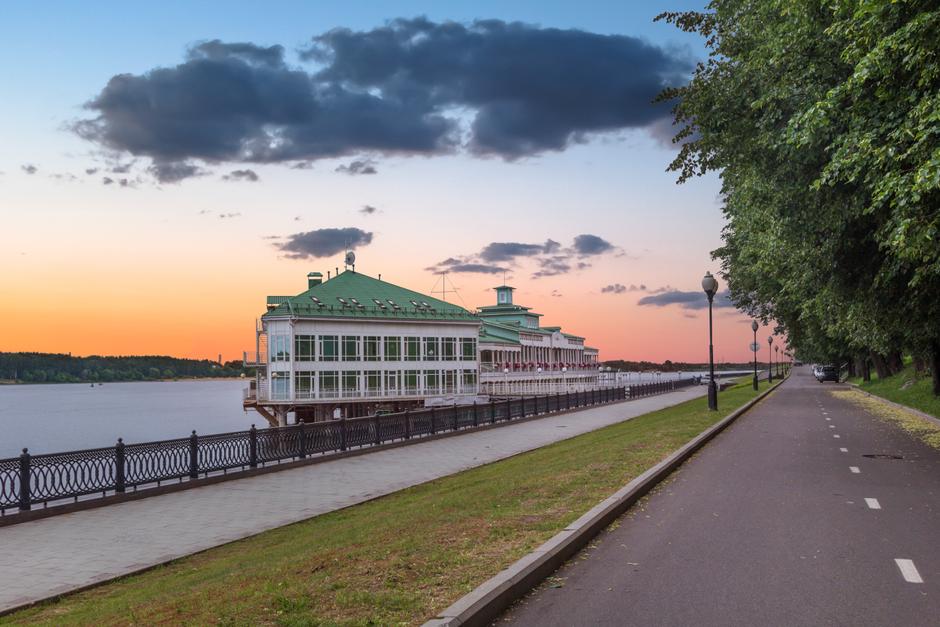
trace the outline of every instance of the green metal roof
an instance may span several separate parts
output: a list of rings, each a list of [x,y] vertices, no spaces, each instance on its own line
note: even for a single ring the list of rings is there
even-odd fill
[[[426,320],[468,322],[479,322],[478,316],[461,307],[354,271],[347,270],[330,279],[286,300],[261,317],[268,319],[287,316],[317,318],[347,318],[360,319],[377,318],[395,320]],[[411,301],[418,303],[417,308]],[[430,307],[423,307],[425,303]]]

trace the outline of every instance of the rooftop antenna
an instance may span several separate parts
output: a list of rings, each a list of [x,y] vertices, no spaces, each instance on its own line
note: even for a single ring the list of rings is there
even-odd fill
[[[349,249],[349,243],[347,239],[344,244],[345,250],[344,266],[344,270],[348,270],[351,266],[353,272],[355,272],[355,265],[356,257],[354,252]]]
[[[441,286],[441,290],[434,290],[438,283],[435,283],[434,288],[432,286],[431,295],[439,293],[442,301],[447,302],[447,293],[455,293],[466,309],[466,305],[459,293],[457,286],[451,281],[450,286],[454,289],[447,289],[447,271],[443,271],[439,273],[441,278],[439,282]]]

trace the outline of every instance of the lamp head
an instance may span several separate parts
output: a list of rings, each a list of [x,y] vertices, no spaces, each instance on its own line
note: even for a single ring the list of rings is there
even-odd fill
[[[773,343],[773,336],[768,336],[767,340],[769,345]]]
[[[755,332],[758,330],[759,326],[757,321],[755,320],[753,320],[751,325],[752,331]]]
[[[702,287],[707,296],[711,299],[717,292],[718,286],[718,282],[710,272],[706,272],[706,273],[702,280]]]

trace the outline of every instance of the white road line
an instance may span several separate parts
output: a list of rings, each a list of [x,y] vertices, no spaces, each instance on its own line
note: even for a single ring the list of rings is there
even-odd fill
[[[852,473],[855,474],[860,474],[860,469],[856,466],[850,466],[849,468]]]
[[[923,583],[923,580],[912,560],[908,559],[895,559],[896,564],[900,570],[902,575],[906,582],[911,583]]]
[[[843,447],[839,449],[841,452],[846,453],[848,452],[848,449],[844,447]]]
[[[833,429],[836,428],[835,425],[829,425],[829,428]]]
[[[841,437],[839,434],[833,434],[833,437],[837,439]]]
[[[880,510],[881,508],[880,504],[877,499],[873,498],[864,498],[865,501],[868,507],[873,510]]]
[[[830,421],[832,419],[828,417],[825,418],[826,421]]]

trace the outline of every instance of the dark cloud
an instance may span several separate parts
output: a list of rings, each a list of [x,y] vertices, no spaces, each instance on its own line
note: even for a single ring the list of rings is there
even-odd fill
[[[368,175],[377,174],[377,170],[373,161],[369,160],[354,160],[348,164],[344,164],[337,167],[334,171],[350,175]]]
[[[102,184],[105,185],[110,185],[114,183],[115,181],[111,178],[106,176],[102,178]]]
[[[601,293],[605,293],[620,294],[630,292],[646,291],[647,289],[645,284],[636,285],[632,283],[629,287],[618,283],[610,284],[601,288]]]
[[[295,163],[290,166],[291,169],[300,170],[313,169],[313,164],[308,161],[300,161]]]
[[[582,256],[591,256],[613,251],[614,247],[611,243],[598,236],[589,234],[582,234],[574,237],[573,248],[575,253]]]
[[[560,247],[559,243],[550,239],[542,244],[529,244],[514,242],[493,242],[484,247],[478,255],[483,260],[489,262],[511,261],[518,257],[528,257],[540,254],[551,253],[557,251]]]
[[[229,219],[238,217],[242,216],[240,212],[231,212],[229,213],[222,213],[218,214],[218,217],[222,219]]]
[[[123,162],[125,163],[117,162],[112,165],[110,169],[111,172],[117,174],[128,173],[131,169],[135,162],[136,161]]]
[[[367,32],[338,28],[314,37],[302,57],[316,65],[310,71],[287,65],[282,47],[208,41],[191,47],[182,63],[138,74],[116,74],[86,106],[91,116],[74,124],[76,133],[108,149],[148,158],[161,165],[151,172],[162,182],[176,181],[189,170],[172,167],[192,161],[258,163],[311,161],[322,158],[367,154],[441,154],[460,150],[512,159],[563,149],[588,139],[592,134],[646,127],[670,116],[666,106],[650,104],[664,86],[684,84],[694,65],[691,57],[634,38],[487,20],[465,24],[417,19],[398,19]]]
[[[256,182],[260,180],[260,179],[256,172],[250,169],[239,169],[231,171],[229,174],[223,176],[222,179],[228,181],[239,181]]]
[[[533,279],[564,274],[570,271],[572,268],[566,256],[554,256],[550,257],[539,259],[539,269],[531,275]]]
[[[156,161],[147,169],[160,183],[178,183],[184,179],[208,174],[205,170],[194,164],[183,162]]]
[[[561,293],[556,290],[552,290],[551,295],[553,297],[561,297],[564,295]]]
[[[706,295],[701,291],[688,291],[671,290],[645,296],[638,301],[638,305],[662,307],[672,305],[678,305],[684,309],[694,310],[707,308],[708,302]],[[722,291],[715,296],[714,303],[714,308],[735,308],[727,291]]]
[[[86,175],[92,175],[96,174],[99,170],[99,168],[86,168],[85,171]]]
[[[506,268],[494,265],[470,262],[451,257],[425,269],[428,271],[438,273],[444,271],[458,273],[500,274],[507,271]]]
[[[288,258],[296,259],[328,257],[344,251],[348,247],[364,246],[370,244],[373,238],[373,234],[353,227],[345,228],[328,228],[293,234],[277,245],[280,251],[287,253]]]
[[[131,188],[136,187],[136,182],[131,180],[127,178],[123,178],[116,179],[106,176],[102,178],[102,184],[107,186],[108,185],[116,184],[124,188]]]
[[[27,174],[32,175],[38,172],[38,167],[32,164],[25,164],[21,165],[21,169]]]
[[[358,211],[362,214],[366,215],[370,215],[374,214],[379,210],[375,207],[370,205],[365,205]]]

